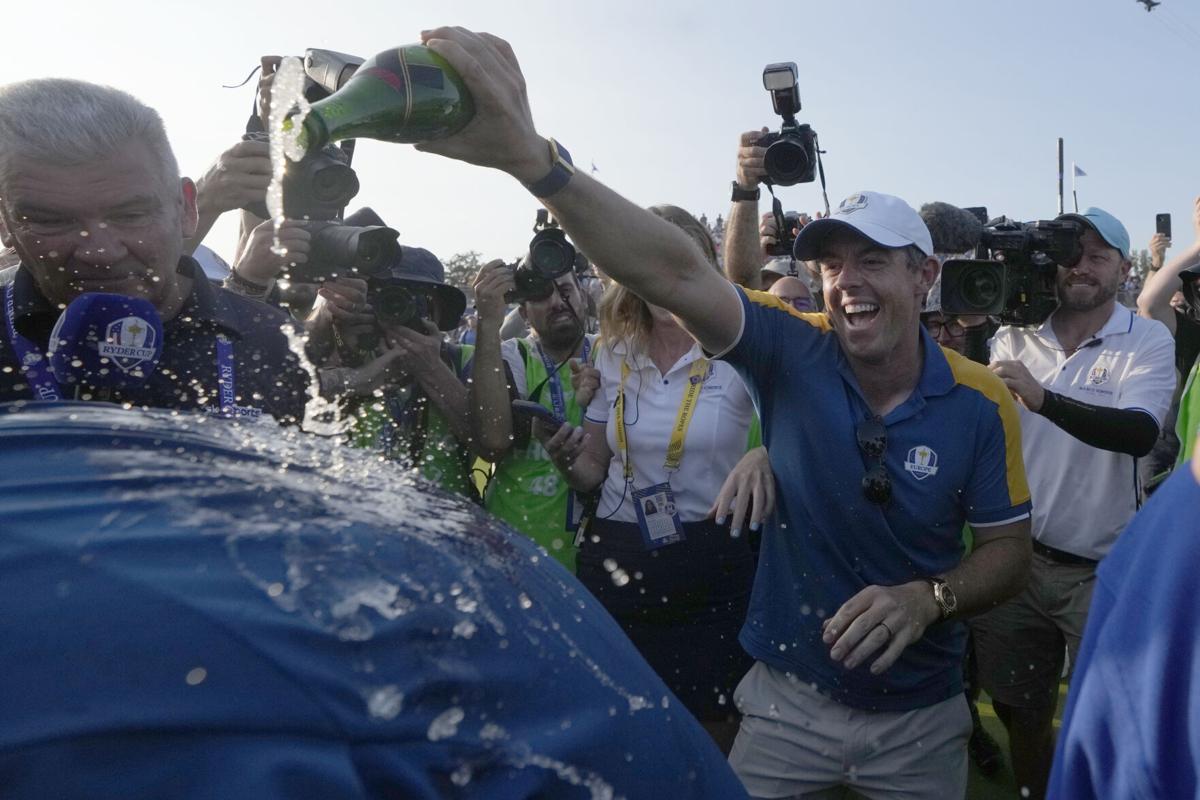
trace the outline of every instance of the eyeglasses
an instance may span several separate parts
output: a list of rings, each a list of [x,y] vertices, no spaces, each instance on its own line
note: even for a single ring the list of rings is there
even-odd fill
[[[796,297],[789,297],[781,298],[798,311],[803,312],[809,312],[817,310],[811,296],[798,296]]]
[[[927,330],[933,338],[937,339],[944,330],[949,336],[956,337],[964,336],[966,329],[958,320],[952,319],[947,321],[931,320],[925,321],[925,326]]]
[[[884,462],[887,444],[886,427],[879,416],[872,416],[860,422],[856,430],[857,442],[861,452],[874,462],[862,479],[862,488],[865,496],[870,502],[881,505],[885,504],[890,500],[892,492],[892,483]]]

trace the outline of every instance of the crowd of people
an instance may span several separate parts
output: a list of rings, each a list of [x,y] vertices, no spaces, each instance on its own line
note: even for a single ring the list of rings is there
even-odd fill
[[[1194,643],[1168,626],[1195,626],[1194,592],[1156,567],[1158,541],[1184,571],[1192,546],[1177,512],[1198,491],[1190,460],[1200,425],[1200,198],[1196,207],[1196,242],[1166,263],[1167,238],[1151,241],[1152,268],[1132,309],[1117,301],[1130,276],[1131,242],[1122,222],[1099,207],[1058,217],[1078,227],[1078,257],[1053,272],[1058,307],[1034,326],[944,308],[939,271],[964,248],[932,236],[928,213],[891,194],[864,190],[784,232],[758,205],[766,171],[759,130],[742,133],[733,161],[734,195],[719,247],[696,216],[672,204],[642,209],[570,164],[565,149],[537,134],[512,51],[499,39],[446,28],[425,36],[467,79],[478,113],[465,131],[423,149],[508,173],[528,188],[586,257],[529,288],[502,259],[486,263],[473,280],[471,308],[434,253],[406,242],[382,272],[285,281],[313,255],[311,226],[298,219],[275,225],[245,209],[263,201],[272,172],[267,143],[250,139],[233,144],[196,183],[181,177],[157,114],[124,92],[73,80],[39,79],[0,88],[0,233],[8,255],[0,345],[0,404],[71,397],[248,420],[264,416],[303,429],[313,393],[347,420],[346,443],[478,505],[541,547],[609,613],[678,700],[704,725],[751,797],[798,797],[848,789],[869,797],[964,797],[969,757],[993,771],[1002,756],[980,725],[974,698],[985,689],[1008,733],[1008,758],[1024,796],[1183,796],[1195,792],[1195,753],[1186,749],[1187,690],[1165,701],[1157,680],[1191,659]],[[142,384],[61,386],[47,365],[59,312],[89,291],[149,300],[163,321],[162,359]],[[221,214],[239,213],[242,235],[225,274],[203,238]],[[1064,675],[1074,687],[1055,755],[1054,713]],[[1159,583],[1181,603],[1147,624],[1136,608],[1155,608]],[[1136,645],[1152,655],[1124,672],[1116,659]],[[1160,624],[1177,651],[1152,636]]]

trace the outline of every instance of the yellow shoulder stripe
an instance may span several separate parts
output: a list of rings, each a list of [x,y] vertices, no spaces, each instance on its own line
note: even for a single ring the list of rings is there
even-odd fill
[[[793,307],[776,296],[766,292],[748,289],[742,287],[748,299],[755,304],[785,312],[809,324],[823,332],[830,332],[832,328],[827,315],[823,313],[809,312],[799,312]]]
[[[1010,392],[1001,380],[985,366],[969,359],[956,352],[943,347],[942,350],[946,357],[956,383],[974,389],[996,404],[1005,437],[1007,479],[1011,502],[1015,505],[1029,500],[1030,496],[1023,461],[1020,423],[1016,404]]]

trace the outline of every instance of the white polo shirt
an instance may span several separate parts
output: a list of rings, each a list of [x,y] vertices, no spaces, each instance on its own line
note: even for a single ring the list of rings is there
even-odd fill
[[[1165,325],[1148,320],[1117,304],[1110,318],[1098,333],[1068,357],[1057,339],[1049,319],[1038,328],[1001,327],[991,342],[991,360],[1020,360],[1046,389],[1087,404],[1122,409],[1139,409],[1151,414],[1161,427],[1175,387],[1174,342]],[[1105,556],[1136,510],[1140,491],[1136,457],[1088,446],[1042,416],[1019,407],[1025,467],[1032,498],[1032,528],[1034,538],[1048,546],[1096,561]]]
[[[606,438],[613,455],[603,487],[597,516],[619,522],[637,522],[632,492],[668,481],[664,463],[670,438],[694,361],[704,356],[697,343],[663,375],[646,354],[629,355],[622,341],[613,348],[600,346],[594,362],[601,375],[601,383],[585,413],[588,421],[606,424]],[[686,437],[680,469],[669,477],[681,522],[703,521],[729,473],[746,452],[749,431],[755,411],[742,379],[727,362],[711,360]],[[631,373],[626,383],[625,419],[629,451],[634,466],[633,487],[626,492],[623,463],[617,447],[615,404],[621,379],[621,363],[627,357]]]

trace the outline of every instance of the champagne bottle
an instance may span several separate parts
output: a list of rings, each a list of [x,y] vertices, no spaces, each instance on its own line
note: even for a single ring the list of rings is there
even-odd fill
[[[474,105],[466,85],[447,61],[424,45],[413,44],[384,51],[365,61],[344,85],[328,97],[314,103],[303,123],[301,143],[309,153],[331,142],[355,138],[371,138],[390,142],[413,143],[450,136],[463,128],[474,116]]]

